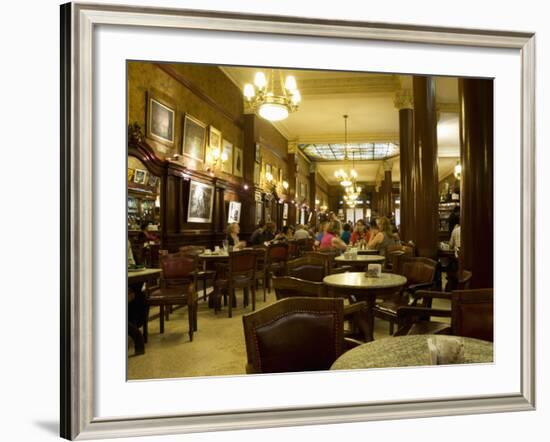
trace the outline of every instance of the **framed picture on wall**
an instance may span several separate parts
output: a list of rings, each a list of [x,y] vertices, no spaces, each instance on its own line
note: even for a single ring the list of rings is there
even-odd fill
[[[147,97],[147,116],[146,133],[148,137],[156,141],[171,147],[174,145],[175,137],[175,118],[176,114],[175,107],[172,103],[168,103],[167,99],[161,99],[149,91]]]
[[[260,184],[261,172],[261,166],[259,163],[255,163],[254,166],[254,184],[258,185]]]
[[[239,223],[240,221],[241,206],[241,202],[233,201],[232,200],[229,204],[228,217],[228,223]]]
[[[255,222],[255,224],[256,226],[260,224],[262,220],[262,217],[263,205],[261,201],[256,201]]]
[[[222,157],[222,172],[229,174],[233,173],[233,144],[223,138],[222,143],[222,151],[221,149]]]
[[[284,179],[283,176],[283,168],[279,168],[278,173],[278,179],[279,183],[282,183]]]
[[[235,147],[234,148],[234,157],[233,170],[233,174],[237,177],[243,177],[243,152],[241,148]]]
[[[62,130],[62,207],[64,211],[61,250],[61,373],[61,432],[63,437],[85,439],[187,432],[337,423],[533,409],[535,400],[535,294],[534,285],[535,243],[535,62],[534,35],[522,32],[443,28],[437,23],[397,25],[388,23],[334,21],[293,17],[252,16],[189,10],[157,10],[72,3],[62,6],[61,100],[62,120],[68,130]],[[234,374],[190,379],[157,377],[146,382],[130,382],[128,363],[152,359],[152,366],[161,367],[156,346],[160,342],[152,335],[143,354],[129,358],[127,286],[133,276],[127,270],[125,226],[119,222],[128,186],[120,177],[127,165],[125,155],[112,155],[113,146],[126,147],[128,116],[124,91],[128,89],[127,62],[132,56],[154,61],[156,65],[174,63],[208,63],[214,50],[218,61],[226,66],[239,61],[255,67],[265,62],[261,49],[271,49],[269,63],[275,67],[356,72],[417,75],[424,85],[430,75],[465,75],[468,83],[495,79],[495,102],[499,104],[494,133],[499,142],[495,144],[498,167],[494,187],[497,216],[512,211],[506,226],[495,235],[495,256],[513,250],[495,265],[495,340],[498,357],[490,363],[458,364],[451,366],[430,366],[425,341],[413,351],[406,341],[405,350],[419,359],[405,369],[393,360],[390,368],[340,367],[307,373],[244,374],[244,339],[240,339],[241,350]],[[163,196],[162,214],[175,213],[162,225],[173,249],[182,240],[207,240],[213,244],[218,237],[218,220],[212,224],[215,188],[193,171],[175,164],[174,170],[183,181]],[[342,355],[335,349],[334,358],[354,356],[361,347],[377,349],[383,363],[400,351],[389,351],[382,341],[400,342],[417,336],[403,336],[375,340]],[[188,345],[185,326],[176,322],[166,328],[185,348],[200,345],[200,339]],[[259,206],[267,222],[276,212],[272,200]],[[148,164],[162,172],[173,165],[154,160]],[[189,199],[183,211],[179,208],[186,196],[180,192],[189,185]],[[479,355],[481,347],[475,344],[464,355]],[[470,107],[477,98],[474,90],[464,99]],[[396,115],[392,98],[395,92],[393,86],[386,101]],[[309,52],[313,35],[320,50]],[[181,359],[194,369],[198,359]],[[482,344],[492,358],[492,343]],[[308,389],[317,393],[313,396],[301,394]],[[362,360],[367,364],[373,361],[372,354]],[[232,38],[237,31],[247,38]],[[510,228],[519,234],[508,235]]]
[[[287,202],[283,203],[283,214],[282,218],[286,220],[288,217],[288,211],[289,207]]]
[[[209,150],[210,152],[217,151],[221,153],[222,139],[222,135],[220,131],[214,127],[210,125],[209,127],[208,134],[208,144]]]
[[[127,176],[128,182],[134,181],[133,180],[135,171],[136,170],[132,168],[128,168],[127,171]]]
[[[266,177],[267,175],[272,173],[272,166],[270,164],[266,163],[265,166],[265,173]]]
[[[205,154],[206,132],[206,125],[199,120],[188,114],[184,116],[184,126],[181,152],[183,156],[202,162],[204,161]]]
[[[300,197],[304,199],[308,198],[307,197],[306,191],[306,187],[305,183],[301,182],[300,185]]]
[[[212,220],[212,214],[214,195],[214,186],[191,180],[190,184],[187,221],[191,223],[210,223]]]
[[[136,169],[134,175],[134,182],[138,184],[144,184],[146,183],[147,171],[139,169]]]

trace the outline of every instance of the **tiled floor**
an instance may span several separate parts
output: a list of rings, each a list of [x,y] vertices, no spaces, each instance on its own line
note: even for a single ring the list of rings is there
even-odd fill
[[[237,295],[238,307],[233,309],[233,317],[228,319],[226,307],[216,315],[203,300],[199,301],[198,322],[198,330],[194,335],[193,343],[189,341],[186,309],[179,309],[173,312],[169,321],[165,323],[165,333],[159,334],[159,319],[149,322],[149,341],[146,345],[145,355],[134,356],[131,339],[129,343],[128,380],[208,376],[217,376],[245,374],[246,353],[241,315],[251,311],[251,307],[242,308],[242,295]],[[374,334],[376,340],[389,335],[388,322],[376,320]],[[275,301],[274,293],[268,294],[265,305],[261,294],[257,294],[257,309]]]

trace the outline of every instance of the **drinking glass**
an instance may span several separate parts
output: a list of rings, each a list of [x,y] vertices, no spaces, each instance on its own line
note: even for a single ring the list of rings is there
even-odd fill
[[[228,252],[229,242],[228,240],[223,240],[222,242],[222,246],[225,253],[227,253]]]

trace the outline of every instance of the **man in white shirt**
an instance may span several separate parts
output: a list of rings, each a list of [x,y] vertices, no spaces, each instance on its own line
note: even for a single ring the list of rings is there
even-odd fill
[[[310,236],[309,232],[305,229],[304,225],[300,224],[301,225],[298,225],[294,234],[294,239],[297,240],[307,239],[311,237]]]
[[[452,231],[449,243],[450,248],[455,251],[455,256],[458,257],[460,246],[460,224],[456,224]]]

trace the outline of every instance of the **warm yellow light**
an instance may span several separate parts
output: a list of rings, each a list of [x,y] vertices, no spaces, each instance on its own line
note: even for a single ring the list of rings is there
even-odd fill
[[[290,91],[295,91],[297,88],[295,77],[291,75],[290,75],[286,77],[285,84],[285,88]]]
[[[283,188],[286,190],[289,188],[289,184],[285,179],[282,183]]]
[[[273,175],[271,173],[267,172],[265,175],[265,177],[268,182],[272,182],[273,180]]]
[[[226,162],[228,159],[228,154],[225,152],[224,151],[221,155],[221,160],[222,162]]]
[[[265,103],[260,106],[259,111],[260,116],[270,121],[278,121],[283,120],[287,118],[289,113],[287,108],[282,105],[274,103]]]
[[[294,90],[292,93],[291,100],[292,104],[297,105],[300,103],[301,99],[301,95],[299,91],[298,90]]]
[[[260,71],[256,73],[254,82],[257,87],[261,89],[262,89],[266,86],[267,82],[266,78],[264,73]]]
[[[357,178],[357,173],[353,168],[350,172],[350,174],[353,178]]]
[[[251,100],[255,95],[255,90],[253,85],[249,83],[246,83],[244,87],[244,95],[247,100]]]
[[[460,163],[458,163],[455,165],[454,172],[455,177],[459,179],[461,177],[462,167]]]

